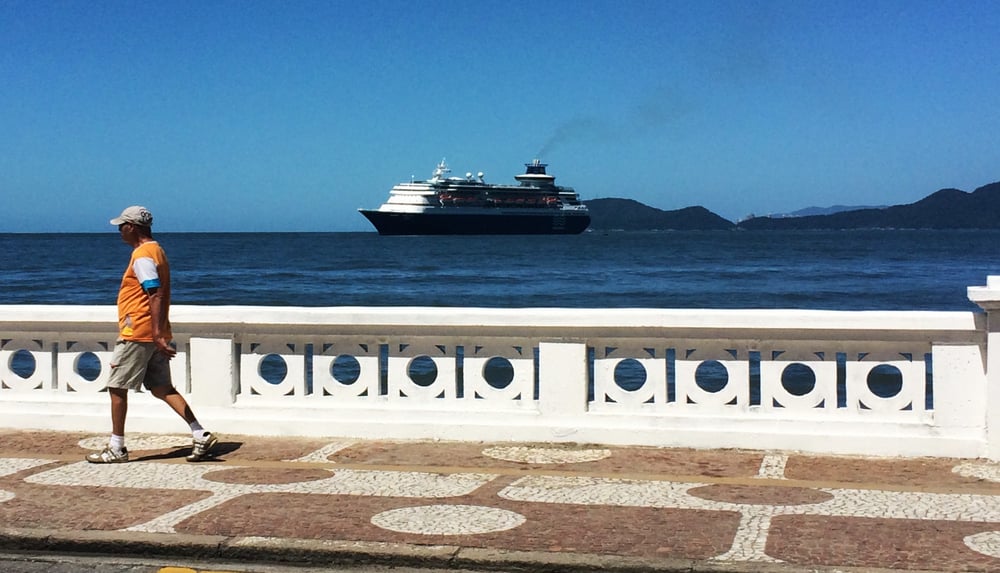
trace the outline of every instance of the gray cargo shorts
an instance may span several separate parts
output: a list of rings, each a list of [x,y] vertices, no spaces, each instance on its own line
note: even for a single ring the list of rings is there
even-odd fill
[[[138,390],[141,384],[148,390],[158,387],[172,384],[168,358],[159,352],[154,342],[141,342],[125,340],[117,340],[110,364],[111,370],[107,387],[132,390]]]

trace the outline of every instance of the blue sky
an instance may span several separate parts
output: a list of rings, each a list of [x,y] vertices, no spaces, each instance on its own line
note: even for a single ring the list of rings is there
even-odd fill
[[[158,231],[371,231],[357,208],[378,206],[398,181],[427,177],[444,156],[456,173],[484,171],[489,182],[509,182],[535,156],[548,163],[559,184],[574,186],[584,199],[624,196],[667,211],[699,204],[730,220],[811,206],[904,204],[947,186],[969,191],[1000,178],[1000,2],[989,1],[620,1],[343,1],[136,2],[4,0],[0,7],[0,232],[112,231],[107,221],[128,204],[144,204],[154,212]]]

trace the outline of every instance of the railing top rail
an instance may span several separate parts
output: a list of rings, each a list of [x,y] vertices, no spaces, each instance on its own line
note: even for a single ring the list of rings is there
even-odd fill
[[[295,307],[174,305],[170,311],[175,330],[206,327],[245,330],[260,326],[271,330],[289,327],[296,331],[318,327],[373,328],[394,327],[456,330],[475,329],[522,329],[526,331],[575,329],[602,330],[644,329],[690,331],[717,330],[793,332],[889,332],[969,334],[983,330],[984,316],[980,313],[960,311],[849,311],[782,309],[666,309],[632,308],[588,309],[566,308],[393,307]],[[0,305],[0,328],[16,330],[78,328],[89,331],[116,323],[116,310],[112,306],[46,305]]]
[[[1000,276],[995,275],[988,277],[986,286],[971,286],[967,288],[967,295],[970,300],[986,310],[995,310],[1000,309]]]

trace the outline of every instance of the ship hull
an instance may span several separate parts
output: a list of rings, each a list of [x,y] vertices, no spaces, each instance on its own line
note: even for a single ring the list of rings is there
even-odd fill
[[[377,210],[359,210],[373,224],[380,235],[461,235],[580,234],[589,226],[590,218],[586,212],[567,213],[560,211],[548,210],[542,213],[458,213],[453,211],[441,213],[425,212],[397,212]]]

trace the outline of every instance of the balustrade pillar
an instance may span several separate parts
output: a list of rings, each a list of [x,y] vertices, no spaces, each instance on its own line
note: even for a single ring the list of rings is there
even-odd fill
[[[985,287],[968,287],[968,298],[986,311],[986,353],[987,397],[986,429],[987,439],[987,457],[994,460],[1000,460],[1000,276],[989,276]]]
[[[588,378],[587,347],[585,343],[539,342],[539,411],[544,416],[562,417],[582,415],[586,410],[588,399]]]
[[[192,337],[189,342],[190,384],[190,394],[196,406],[231,406],[235,401],[235,391],[236,387],[234,365],[236,360],[234,340],[227,338],[210,338]]]

